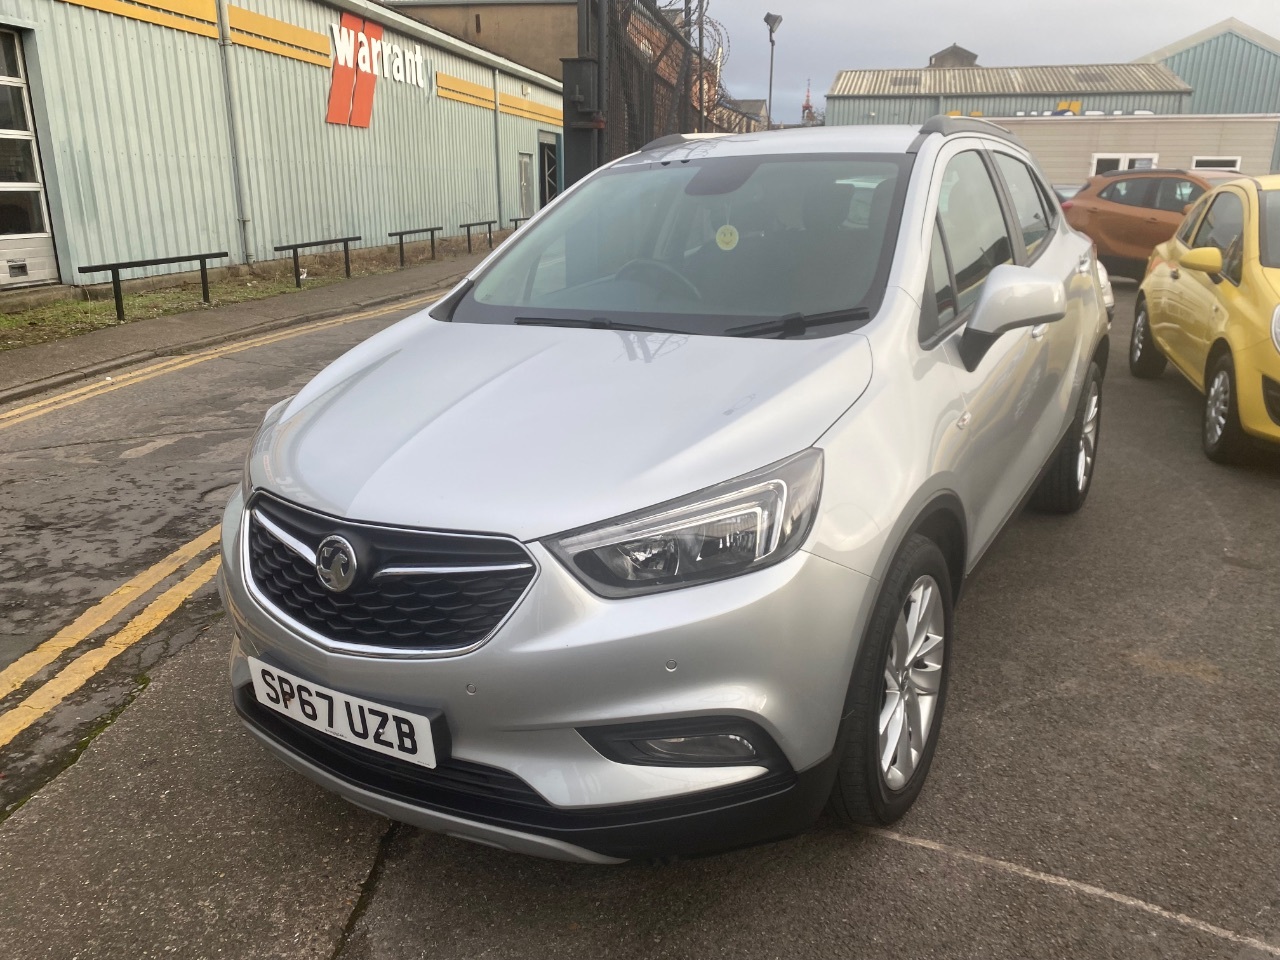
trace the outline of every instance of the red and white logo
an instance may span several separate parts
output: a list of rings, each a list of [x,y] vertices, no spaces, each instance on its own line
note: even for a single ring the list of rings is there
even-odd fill
[[[371,122],[374,92],[378,77],[409,84],[425,89],[427,85],[422,51],[416,46],[411,50],[383,39],[383,26],[373,21],[367,21],[348,13],[343,13],[340,23],[331,25],[333,52],[333,64],[326,122],[334,124],[368,128]]]

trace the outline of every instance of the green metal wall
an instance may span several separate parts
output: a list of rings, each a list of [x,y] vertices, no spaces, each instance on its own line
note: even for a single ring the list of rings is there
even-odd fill
[[[560,133],[560,127],[437,96],[436,71],[494,89],[493,57],[469,58],[386,26],[386,39],[423,50],[428,89],[378,78],[370,128],[326,124],[330,69],[240,45],[227,47],[242,156],[247,251],[237,217],[231,127],[218,40],[52,0],[3,0],[0,22],[19,28],[26,53],[62,282],[81,282],[76,266],[226,249],[236,261],[275,259],[274,245],[360,234],[363,247],[388,244],[388,231],[443,224],[445,235],[457,235],[462,222],[519,216],[518,153],[536,154],[539,130]],[[238,0],[242,7],[328,36],[343,11],[311,0]],[[499,89],[558,110],[561,96],[555,81],[537,82],[512,64],[512,76],[497,70]],[[131,271],[132,277],[190,268],[181,265]]]
[[[834,125],[873,124],[918,124],[935,115],[957,111],[964,116],[977,112],[986,117],[997,118],[1048,112],[1057,109],[1060,101],[1082,100],[1082,110],[1131,114],[1138,110],[1148,110],[1156,114],[1187,113],[1188,95],[1180,93],[1126,94],[1064,94],[1057,96],[991,96],[827,97],[827,123]]]
[[[1280,56],[1234,33],[1226,32],[1160,61],[1193,88],[1189,112],[1200,114],[1238,113],[1280,113]]]

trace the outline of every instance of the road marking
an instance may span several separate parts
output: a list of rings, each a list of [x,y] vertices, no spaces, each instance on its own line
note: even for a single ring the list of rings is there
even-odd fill
[[[192,354],[171,358],[101,381],[62,392],[0,413],[0,430],[105,394],[205,362],[359,320],[375,318],[402,310],[428,305],[440,299],[439,293],[402,301],[384,307],[314,322],[214,347]]]
[[[1257,939],[1241,935],[1183,914],[1171,911],[1145,901],[1082,882],[1028,868],[1006,861],[974,853],[940,843],[881,829],[868,828],[867,832],[878,837],[944,854],[989,868],[1065,889],[1090,897],[1106,900],[1144,912],[1179,925],[1271,956],[1280,957],[1280,947]]]
[[[6,746],[17,736],[80,688],[119,655],[147,636],[191,596],[214,576],[220,563],[220,557],[213,557],[158,597],[119,631],[106,640],[102,645],[86,652],[67,665],[55,676],[10,710],[0,715],[0,748]]]
[[[45,666],[55,660],[64,652],[76,646],[97,630],[112,620],[136,600],[201,553],[218,542],[219,527],[215,526],[117,588],[43,643],[0,671],[0,699],[13,692]]]

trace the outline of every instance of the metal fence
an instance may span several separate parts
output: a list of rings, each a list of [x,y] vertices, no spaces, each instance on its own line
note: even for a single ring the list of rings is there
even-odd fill
[[[693,2],[664,12],[654,0],[578,0],[578,57],[565,61],[566,183],[573,183],[594,168],[636,150],[652,140],[674,133],[723,132],[729,129],[720,122],[724,114],[716,52],[700,52],[699,18],[690,16]]]
[[[606,80],[606,125],[604,129],[604,162],[623,156],[664,135],[683,132],[723,132],[713,117],[705,116],[718,100],[718,78],[710,58],[699,58],[694,22],[683,30],[651,0],[617,0],[606,4],[610,21],[607,33]]]

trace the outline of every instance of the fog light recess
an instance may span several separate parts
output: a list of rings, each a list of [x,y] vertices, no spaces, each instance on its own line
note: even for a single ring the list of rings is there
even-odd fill
[[[792,769],[771,737],[755,722],[731,717],[700,717],[580,728],[578,732],[604,757],[619,763],[656,766],[763,766],[775,771]]]

